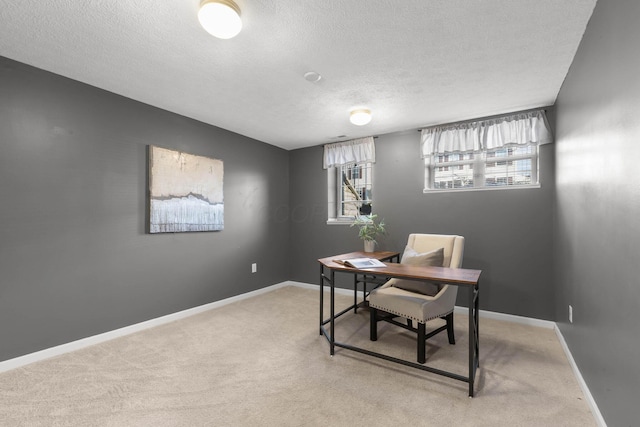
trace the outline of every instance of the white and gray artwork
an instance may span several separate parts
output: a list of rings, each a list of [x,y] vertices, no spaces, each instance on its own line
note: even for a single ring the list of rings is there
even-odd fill
[[[222,230],[224,226],[223,181],[223,164],[222,160],[193,155],[154,146],[150,146],[149,153],[150,174],[149,178],[150,196],[150,233],[206,231],[215,231]]]

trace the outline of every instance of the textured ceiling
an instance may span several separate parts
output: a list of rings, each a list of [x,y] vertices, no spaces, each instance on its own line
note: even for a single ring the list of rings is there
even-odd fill
[[[200,0],[0,0],[0,55],[283,148],[291,149],[364,136],[376,135],[554,104],[597,0],[235,0],[242,10],[243,30],[235,39],[221,40],[212,37],[201,28],[196,17]],[[366,106],[373,111],[373,122],[360,128],[348,122],[348,111],[356,106]],[[302,75],[309,70],[322,74],[318,83],[307,82]]]

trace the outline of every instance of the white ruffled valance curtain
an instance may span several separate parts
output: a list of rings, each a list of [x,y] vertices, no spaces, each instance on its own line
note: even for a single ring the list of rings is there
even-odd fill
[[[367,137],[331,144],[324,145],[324,158],[323,165],[324,169],[355,162],[375,162],[375,146],[373,137]]]
[[[523,145],[533,143],[544,144],[552,142],[552,137],[544,110],[530,112],[520,113],[492,119],[472,122],[430,127],[422,130],[421,137],[421,148],[423,157],[450,152],[465,151],[477,151],[498,148],[511,144]]]

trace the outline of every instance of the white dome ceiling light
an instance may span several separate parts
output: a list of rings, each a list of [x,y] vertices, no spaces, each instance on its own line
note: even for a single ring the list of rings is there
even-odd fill
[[[315,83],[321,80],[322,76],[318,73],[313,71],[309,71],[304,74],[304,78],[308,81],[312,83]]]
[[[350,120],[352,124],[360,126],[366,125],[370,122],[372,117],[370,109],[359,108],[351,111],[350,114]]]
[[[234,1],[230,0],[203,0],[198,13],[198,18],[203,28],[212,35],[218,38],[225,39],[229,39],[237,35],[242,30],[242,22],[240,17],[241,11]]]

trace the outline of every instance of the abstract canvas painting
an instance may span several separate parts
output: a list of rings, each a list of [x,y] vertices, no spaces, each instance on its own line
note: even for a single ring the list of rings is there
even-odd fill
[[[149,150],[150,228],[150,233],[206,231],[213,231],[222,230],[224,226],[223,181],[223,161],[162,148],[150,145]]]

